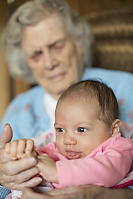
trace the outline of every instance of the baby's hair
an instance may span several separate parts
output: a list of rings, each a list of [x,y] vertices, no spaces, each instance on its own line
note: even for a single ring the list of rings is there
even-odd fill
[[[79,100],[83,100],[83,102],[88,100],[88,104],[90,102],[90,98],[98,101],[100,109],[99,114],[99,119],[105,122],[106,122],[107,125],[111,125],[114,120],[119,118],[118,117],[119,112],[118,109],[118,103],[115,95],[112,89],[102,82],[94,80],[85,80],[72,85],[62,94],[58,101],[57,105],[65,98],[69,97],[73,99]]]

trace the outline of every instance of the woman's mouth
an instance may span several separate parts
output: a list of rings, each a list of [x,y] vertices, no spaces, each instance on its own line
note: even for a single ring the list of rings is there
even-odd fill
[[[81,158],[81,152],[71,151],[65,151],[67,159],[77,159]]]
[[[50,80],[54,80],[55,81],[61,79],[63,76],[64,78],[65,72],[61,73],[58,74],[54,75],[53,75],[47,78]]]

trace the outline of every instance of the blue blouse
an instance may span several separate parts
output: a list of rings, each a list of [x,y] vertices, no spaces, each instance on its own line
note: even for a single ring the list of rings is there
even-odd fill
[[[10,123],[13,129],[13,139],[26,138],[30,138],[35,137],[38,133],[43,132],[51,128],[50,125],[50,121],[45,108],[44,105],[44,96],[46,92],[45,91],[42,87],[38,86],[36,86],[28,91],[19,95],[12,101],[7,109],[6,113],[2,122],[1,121],[0,130],[0,134],[1,134],[3,127],[5,123]],[[120,110],[120,119],[125,122],[133,123],[133,74],[126,72],[109,70],[94,68],[86,68],[85,72],[83,76],[82,80],[88,79],[92,79],[99,80],[105,83],[113,89],[118,101]]]

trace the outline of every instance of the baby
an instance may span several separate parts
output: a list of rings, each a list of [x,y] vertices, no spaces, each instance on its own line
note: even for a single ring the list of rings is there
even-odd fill
[[[103,83],[93,80],[87,80],[75,84],[68,88],[59,99],[56,107],[55,116],[56,143],[50,143],[44,147],[39,148],[35,148],[32,140],[22,139],[13,141],[5,146],[5,152],[13,159],[22,158],[26,155],[34,155],[38,160],[37,166],[40,172],[39,173],[45,180],[51,183],[54,188],[60,188],[68,186],[73,186],[87,184],[97,185],[107,187],[111,187],[119,183],[127,175],[131,168],[133,159],[133,144],[130,139],[121,137],[120,132],[120,128],[121,122],[118,118],[118,104],[115,96],[111,88],[108,87]]]

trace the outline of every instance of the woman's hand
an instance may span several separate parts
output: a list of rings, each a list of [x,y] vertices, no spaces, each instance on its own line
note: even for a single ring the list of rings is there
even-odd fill
[[[6,162],[1,158],[4,145],[12,140],[12,130],[10,126],[10,125],[6,124],[4,128],[1,136],[0,143],[0,184],[8,188],[9,189],[19,189],[19,190],[25,187],[33,187],[38,185],[43,180],[39,177],[36,177],[32,178],[32,176],[34,176],[38,174],[38,169],[36,166],[37,162],[36,158],[30,156],[19,160],[14,161],[6,161]]]

